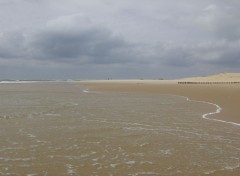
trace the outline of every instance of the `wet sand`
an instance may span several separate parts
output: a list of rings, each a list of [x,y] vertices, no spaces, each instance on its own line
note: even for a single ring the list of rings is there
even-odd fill
[[[82,84],[86,86],[91,90],[102,91],[130,92],[143,92],[152,93],[169,94],[176,95],[185,96],[193,100],[200,101],[204,101],[212,103],[219,105],[222,109],[220,113],[209,116],[209,118],[217,119],[221,120],[240,124],[240,111],[239,107],[240,101],[240,84],[177,84],[177,81],[150,80],[137,80],[127,81],[122,80],[122,81],[107,80],[105,81],[82,81]]]
[[[179,91],[186,88],[171,82],[163,85],[156,82],[139,81],[131,82],[86,83],[83,86],[77,82],[59,82],[19,84],[0,84],[0,175],[25,175],[48,176],[57,175],[68,176],[79,175],[83,176],[96,175],[103,176],[107,175],[152,176],[166,175],[179,176],[200,176],[204,175],[215,176],[237,176],[240,172],[240,155],[239,151],[240,141],[239,126],[201,119],[203,114],[215,111],[215,106],[200,102],[188,101],[186,98],[155,93],[160,90],[172,93],[177,87]],[[86,86],[92,89],[104,90],[108,92],[93,92],[86,90]],[[109,92],[118,90],[131,93]]]

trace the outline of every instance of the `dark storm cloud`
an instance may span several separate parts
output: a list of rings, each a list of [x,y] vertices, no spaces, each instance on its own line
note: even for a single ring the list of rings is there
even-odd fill
[[[119,38],[113,36],[109,31],[102,29],[92,28],[94,29],[83,30],[85,31],[57,30],[46,30],[35,35],[31,44],[31,54],[33,58],[37,59],[50,60],[58,62],[81,63],[99,63],[97,64],[120,63],[130,61],[126,54],[128,44],[123,40]]]
[[[195,64],[195,62],[190,48],[185,48],[180,46],[178,47],[174,47],[163,50],[162,55],[162,59],[163,63],[170,66],[179,67],[189,67]],[[160,53],[159,54],[160,56]]]
[[[240,41],[233,41],[219,40],[218,41],[196,44],[190,44],[180,45],[175,43],[171,44],[163,45],[159,45],[156,50],[155,56],[159,56],[154,59],[160,61],[157,63],[170,67],[175,67],[184,68],[188,69],[192,67],[192,68],[198,65],[205,66],[212,66],[218,68],[220,67],[229,70],[229,68],[239,68],[240,64]]]
[[[0,35],[0,58],[17,58],[25,55],[27,53],[24,53],[25,49],[24,45],[25,41],[23,34],[17,31],[13,31],[11,32],[7,32]]]
[[[63,20],[58,20],[33,33],[23,34],[17,31],[14,31],[2,34],[0,38],[0,58],[8,60],[25,58],[29,62],[38,61],[56,63],[65,63],[74,65],[83,64],[106,64],[125,64],[129,63],[140,64],[156,64],[171,67],[192,67],[198,63],[208,65],[229,66],[239,67],[240,41],[225,41],[221,40],[213,42],[200,44],[189,44],[181,45],[177,43],[169,44],[156,45],[152,47],[147,47],[144,45],[135,45],[131,44],[119,36],[115,36],[112,32],[105,28],[93,25],[88,20],[83,22],[80,20],[78,24]],[[63,26],[68,23],[67,27]]]
[[[221,66],[220,67],[228,69],[231,68],[239,68],[240,64],[240,41],[221,41],[213,43],[212,46],[206,45],[208,46],[198,48],[195,53],[198,53],[199,60],[203,63],[207,65],[212,65],[217,67]]]
[[[1,36],[0,47],[0,58],[16,58],[23,57],[27,59],[56,62],[63,62],[71,64],[106,64],[121,63],[132,62],[134,54],[133,51],[133,45],[128,44],[124,39],[113,35],[112,32],[105,28],[93,25],[92,25],[90,21],[78,15],[71,16],[65,16],[59,19],[52,21],[42,29],[33,33],[25,34],[25,35],[18,32],[5,33]]]
[[[233,47],[226,47],[224,51],[222,51],[222,53],[219,57],[218,59],[211,61],[211,64],[217,65],[223,67],[239,68],[240,64],[240,43],[237,44]]]
[[[76,69],[81,68],[85,74],[89,68],[93,74],[102,73],[101,68],[114,72],[118,69],[116,74],[121,75],[121,71],[130,75],[134,75],[147,74],[143,69],[149,70],[149,73],[158,74],[162,70],[166,72],[174,70],[189,70],[189,74],[195,73],[196,67],[200,66],[203,71],[206,68],[210,68],[216,72],[240,68],[240,25],[239,21],[240,17],[240,1],[236,0],[173,0],[169,1],[161,0],[156,1],[152,0],[143,0],[119,1],[113,2],[106,0],[93,0],[85,1],[71,0],[67,1],[61,0],[10,0],[6,1],[0,1],[0,16],[2,17],[0,21],[0,66],[5,67],[9,65],[17,67],[23,65],[30,70],[39,67],[38,72],[42,67],[61,68],[65,67],[69,69],[69,76],[72,68]],[[129,69],[127,72],[125,68]]]

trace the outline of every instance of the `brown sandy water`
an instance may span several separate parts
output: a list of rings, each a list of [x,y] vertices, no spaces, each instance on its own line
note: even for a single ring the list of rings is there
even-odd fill
[[[184,97],[147,93],[118,93],[86,92],[79,84],[69,83],[27,83],[25,84],[0,84],[0,175],[26,175],[30,176],[73,175],[127,175],[131,176],[150,175],[177,175],[181,176],[194,175],[238,175],[240,171],[240,130],[239,126],[202,119],[203,114],[216,111],[216,107],[205,103],[188,101]]]

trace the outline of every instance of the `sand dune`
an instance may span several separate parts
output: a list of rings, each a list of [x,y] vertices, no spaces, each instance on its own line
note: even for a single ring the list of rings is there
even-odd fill
[[[203,81],[220,82],[240,82],[240,73],[219,73],[221,74],[207,76],[203,77],[194,77],[181,79],[180,81],[199,81],[197,82]]]

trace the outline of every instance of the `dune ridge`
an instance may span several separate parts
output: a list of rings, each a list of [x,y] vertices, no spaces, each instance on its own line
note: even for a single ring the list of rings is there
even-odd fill
[[[193,77],[180,79],[179,81],[196,81],[198,82],[203,81],[208,82],[206,81],[217,82],[240,82],[240,73],[219,73],[221,74],[212,75],[201,77]]]

